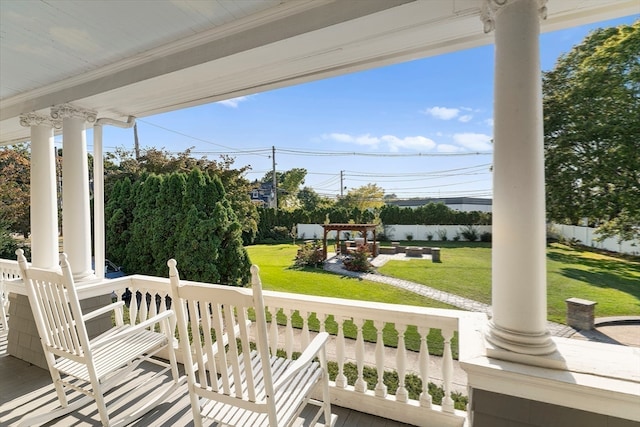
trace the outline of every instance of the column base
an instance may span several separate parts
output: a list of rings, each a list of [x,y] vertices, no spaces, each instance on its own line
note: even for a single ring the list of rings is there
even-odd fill
[[[552,341],[550,333],[547,331],[537,334],[529,334],[505,329],[498,326],[492,321],[490,321],[485,336],[490,343],[502,349],[521,354],[537,356],[547,355],[556,352],[556,344]]]
[[[83,272],[77,273],[74,272],[73,275],[74,282],[85,282],[96,279],[96,277],[94,273],[94,270],[88,270]]]

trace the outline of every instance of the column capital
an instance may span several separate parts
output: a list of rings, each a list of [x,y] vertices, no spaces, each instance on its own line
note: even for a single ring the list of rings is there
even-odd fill
[[[61,104],[51,108],[51,115],[53,119],[76,118],[80,118],[87,122],[92,123],[96,122],[97,116],[97,112],[92,110],[84,109],[77,107],[71,104]]]
[[[517,1],[524,1],[522,0],[483,0],[482,2],[480,18],[484,25],[484,32],[489,33],[495,29],[495,19],[506,6]],[[546,4],[548,0],[527,0],[530,1],[537,1],[539,14],[541,20],[545,20],[547,16],[547,11]]]
[[[41,125],[48,125],[56,129],[62,129],[62,124],[61,120],[54,119],[50,116],[40,114],[33,112],[21,114],[19,119],[20,121],[20,125],[24,127],[38,126]]]

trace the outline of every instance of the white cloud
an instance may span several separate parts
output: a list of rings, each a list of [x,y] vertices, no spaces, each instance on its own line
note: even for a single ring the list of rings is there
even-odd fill
[[[218,104],[233,108],[237,108],[239,104],[240,103],[245,101],[249,99],[249,96],[239,96],[241,97],[232,98],[227,100],[219,101]]]
[[[438,144],[436,148],[436,151],[442,153],[452,153],[459,152],[463,151],[463,148],[461,147],[449,144]]]
[[[484,122],[487,126],[492,127],[494,126],[494,122],[493,118],[488,119],[484,120]]]
[[[488,135],[484,134],[476,133],[459,133],[453,135],[454,142],[463,147],[471,151],[491,151],[493,147],[492,146],[491,141],[492,137]]]
[[[467,115],[463,115],[458,118],[459,121],[464,123],[469,122],[472,118],[473,116],[468,114]]]
[[[381,140],[387,143],[391,152],[397,152],[401,148],[405,148],[417,150],[423,149],[424,150],[431,150],[437,145],[434,141],[428,138],[421,136],[411,136],[402,138],[392,135],[385,135],[381,137]]]
[[[393,135],[384,135],[380,137],[374,136],[370,134],[356,135],[352,135],[344,133],[332,133],[322,135],[322,140],[329,140],[337,142],[371,147],[375,148],[382,143],[386,143],[390,152],[397,152],[401,149],[418,150],[426,150],[430,151],[436,148],[437,144],[429,138],[422,136],[414,136],[400,137]]]
[[[348,134],[340,133],[333,133],[329,134],[323,135],[323,139],[327,139],[332,140],[337,142],[350,143],[358,145],[369,146],[377,146],[381,140],[379,138],[371,136],[370,134],[366,134],[357,136],[353,136]]]
[[[432,116],[438,119],[445,120],[449,120],[457,117],[460,111],[459,109],[455,108],[440,107],[436,106],[436,107],[429,108],[424,111],[424,114]]]

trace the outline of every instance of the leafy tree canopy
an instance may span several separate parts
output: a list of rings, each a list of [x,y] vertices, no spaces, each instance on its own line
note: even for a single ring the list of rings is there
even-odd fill
[[[126,176],[130,178],[132,182],[145,178],[150,174],[164,175],[175,173],[188,173],[194,169],[199,169],[210,177],[217,176],[220,180],[226,192],[226,197],[241,223],[242,236],[245,244],[252,243],[256,235],[258,220],[258,214],[255,206],[250,200],[251,184],[244,176],[251,166],[245,166],[238,168],[233,168],[234,158],[224,155],[220,156],[220,160],[211,160],[205,157],[198,158],[192,157],[192,149],[188,149],[183,152],[174,155],[163,149],[147,148],[140,151],[141,155],[136,159],[132,151],[118,149],[113,153],[107,153],[107,160],[105,166],[105,194],[109,195],[109,189],[115,182]]]
[[[384,196],[384,189],[375,184],[369,184],[349,190],[347,194],[336,203],[337,206],[351,209],[356,208],[362,211],[369,209],[381,208],[385,203],[383,198]]]
[[[317,209],[324,209],[329,208],[333,206],[335,202],[327,197],[320,196],[313,188],[309,187],[304,187],[298,194],[298,198],[301,209],[308,211],[313,211]]]
[[[7,230],[20,233],[25,237],[29,234],[30,226],[30,152],[22,145],[3,147],[0,151],[0,218]]]
[[[601,237],[619,235],[625,240],[640,237],[640,20],[633,24],[596,30],[588,35],[583,42],[558,59],[554,69],[543,74],[543,87],[546,175],[547,213],[550,220],[575,224],[587,217],[590,224],[599,225]]]
[[[307,173],[307,170],[303,168],[294,168],[284,172],[276,172],[276,177],[278,193],[277,194],[278,208],[285,210],[293,210],[299,207],[298,194],[300,190],[300,186],[304,184]],[[273,179],[273,172],[269,170],[261,180],[262,183],[271,183]]]

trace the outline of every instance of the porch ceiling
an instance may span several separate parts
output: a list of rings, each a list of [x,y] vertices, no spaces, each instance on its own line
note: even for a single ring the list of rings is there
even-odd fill
[[[70,102],[80,107],[96,110],[99,117],[122,119],[129,115],[141,117],[379,66],[492,43],[492,36],[483,33],[480,11],[483,0],[242,0],[174,0],[82,1],[33,1],[0,1],[0,145],[28,139],[30,130],[20,127],[17,116],[36,110],[48,115],[50,106]],[[543,32],[638,13],[638,0],[548,0],[548,19],[542,23]]]

